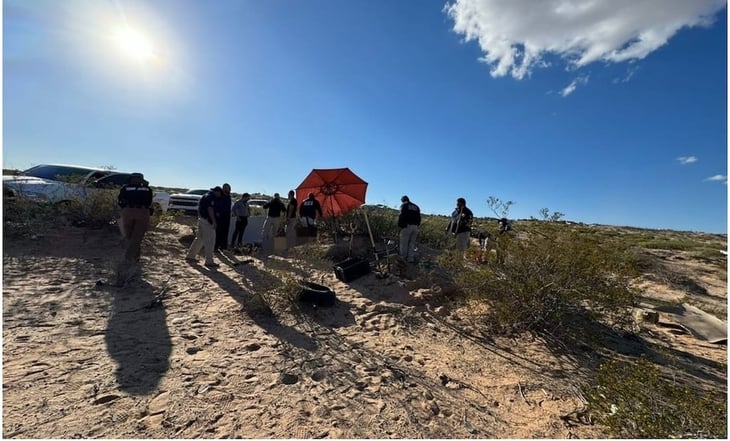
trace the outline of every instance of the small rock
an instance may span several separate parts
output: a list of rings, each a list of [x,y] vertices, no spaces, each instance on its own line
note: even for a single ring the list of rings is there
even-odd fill
[[[245,346],[244,347],[247,351],[251,351],[252,352],[261,349],[261,347],[259,344],[255,343],[252,343]]]
[[[189,317],[185,316],[183,317],[178,317],[171,320],[171,324],[175,325],[178,324],[185,322],[188,318]]]
[[[438,415],[440,412],[440,408],[436,402],[431,402],[427,407],[434,415]]]
[[[193,355],[200,351],[200,349],[195,347],[190,347],[186,349],[186,352],[191,355]]]
[[[108,394],[100,397],[93,401],[93,404],[97,405],[107,403],[118,399],[121,397],[118,395],[112,394]]]
[[[299,380],[298,376],[291,374],[286,373],[282,373],[280,376],[280,381],[281,383],[290,385],[292,384],[296,384]]]

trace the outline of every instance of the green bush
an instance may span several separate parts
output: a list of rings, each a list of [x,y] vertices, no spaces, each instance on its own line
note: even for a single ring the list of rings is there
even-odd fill
[[[629,324],[627,311],[635,302],[636,294],[630,287],[630,280],[637,275],[636,266],[627,247],[618,242],[602,243],[575,230],[553,223],[544,223],[517,236],[509,233],[496,238],[496,255],[488,258],[486,265],[473,264],[474,249],[466,253],[466,259],[457,253],[446,253],[440,260],[441,265],[453,274],[454,279],[469,298],[487,302],[490,307],[486,313],[485,325],[497,333],[512,334],[528,331],[547,334],[564,339],[571,339],[584,333],[585,327],[579,317],[590,321],[598,321],[621,328]]]
[[[80,201],[65,201],[57,203],[42,203],[21,199],[5,202],[3,217],[4,227],[7,235],[25,235],[42,234],[54,228],[67,225],[83,226],[95,228],[105,226],[119,219],[121,212],[117,202],[117,192],[109,190],[98,190],[89,193],[87,197]]]
[[[662,378],[659,367],[643,357],[634,362],[609,361],[601,365],[598,372],[598,384],[588,395],[589,407],[598,420],[609,428],[612,435],[623,438],[727,438],[727,395],[721,392],[713,393],[695,391],[684,385]]]
[[[381,241],[385,238],[395,240],[399,238],[400,229],[397,225],[399,213],[396,209],[367,206],[358,211],[353,213],[355,221],[362,225],[361,228],[365,232],[364,217],[363,212],[367,213],[368,219],[375,242]],[[422,215],[422,220],[417,238],[417,243],[425,245],[438,250],[447,248],[453,239],[445,231],[448,223],[448,219],[442,216]]]

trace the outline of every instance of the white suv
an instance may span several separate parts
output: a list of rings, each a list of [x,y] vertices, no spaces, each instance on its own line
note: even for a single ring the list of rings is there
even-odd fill
[[[82,201],[90,196],[92,192],[104,189],[118,189],[129,181],[130,173],[124,173],[111,170],[78,166],[54,164],[41,164],[14,176],[3,176],[3,198],[7,201],[22,199],[43,203],[61,203],[75,201]],[[153,196],[153,208],[164,212],[167,208],[169,194],[165,192],[155,192]]]
[[[185,214],[197,216],[198,206],[201,198],[210,190],[206,189],[191,189],[183,193],[176,193],[169,196],[169,201],[167,207],[168,210],[180,210]]]

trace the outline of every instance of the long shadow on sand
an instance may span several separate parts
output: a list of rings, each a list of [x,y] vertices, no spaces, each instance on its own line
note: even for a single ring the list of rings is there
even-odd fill
[[[255,290],[255,286],[250,289],[244,289],[241,284],[219,271],[209,271],[198,265],[192,265],[202,274],[212,280],[242,306],[243,312],[260,327],[273,336],[281,341],[308,351],[315,351],[318,347],[316,341],[310,337],[289,326],[280,323],[276,317],[272,315],[270,310],[260,294]],[[273,276],[247,265],[246,273],[256,273],[259,281],[266,280],[265,286],[271,286]]]
[[[142,280],[135,280],[127,286],[113,289],[111,312],[105,335],[107,350],[112,358],[117,362],[116,379],[120,389],[134,395],[145,395],[156,389],[161,379],[169,368],[169,358],[172,348],[171,338],[166,323],[166,311],[156,296],[155,288]]]

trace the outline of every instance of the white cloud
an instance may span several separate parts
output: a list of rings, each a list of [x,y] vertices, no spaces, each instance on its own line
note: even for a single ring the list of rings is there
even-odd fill
[[[490,65],[493,78],[510,75],[519,80],[528,76],[534,68],[548,66],[543,56],[550,54],[560,56],[574,69],[597,61],[618,62],[642,59],[665,43],[683,27],[707,26],[712,22],[714,14],[724,7],[726,0],[463,0],[455,0],[446,4],[444,10],[454,21],[454,31],[464,35],[465,41],[477,41],[484,54],[480,60]]]
[[[683,156],[677,158],[681,165],[685,165],[693,163],[698,161],[698,158],[694,156]]]
[[[565,97],[573,93],[579,85],[587,84],[588,80],[588,76],[580,76],[575,79],[566,87],[561,91],[561,96]]]
[[[705,179],[705,181],[721,181],[727,184],[727,177],[726,175],[718,174],[716,175],[714,175]]]
[[[625,83],[631,80],[636,73],[639,69],[639,67],[637,66],[632,66],[628,69],[627,70],[626,75],[620,78],[614,78],[612,81],[613,84],[616,84]]]

